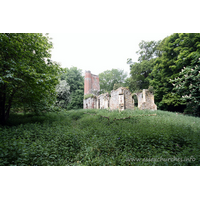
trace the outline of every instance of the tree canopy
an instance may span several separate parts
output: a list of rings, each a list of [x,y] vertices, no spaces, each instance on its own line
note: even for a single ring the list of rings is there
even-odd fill
[[[60,83],[56,86],[57,98],[56,105],[61,108],[66,109],[67,109],[67,104],[69,103],[70,99],[70,87],[66,81],[64,80],[60,80]]]
[[[155,62],[153,70],[151,74],[152,78],[150,84],[154,87],[155,91],[155,101],[157,102],[160,109],[172,110],[177,109],[174,107],[180,106],[185,104],[181,100],[181,96],[177,94],[172,95],[173,86],[170,82],[170,79],[174,79],[178,77],[180,72],[184,66],[195,66],[198,62],[199,55],[200,51],[200,33],[175,33],[170,36],[164,39],[162,43],[162,56],[158,57]]]
[[[60,77],[61,79],[66,81],[70,87],[70,99],[67,105],[67,109],[78,109],[83,108],[84,89],[84,79],[82,75],[82,70],[77,68],[78,67],[73,67],[69,68],[65,68],[64,70],[64,74],[63,72]]]
[[[127,77],[127,73],[123,70],[117,69],[113,69],[111,70],[107,70],[99,74],[99,78],[100,86],[101,93],[110,92],[112,90],[113,90],[115,84],[117,84],[117,86],[123,86],[123,84],[124,84]]]
[[[187,106],[186,110],[183,112],[199,116],[200,116],[200,53],[196,59],[198,65],[194,66],[190,66],[184,67],[183,68],[179,73],[179,77],[172,80],[170,78],[170,84],[171,82],[174,87],[173,86],[173,91],[177,93],[181,96],[181,101],[185,101]]]
[[[138,59],[139,63],[132,63],[132,59],[128,59],[127,64],[130,64],[130,72],[131,76],[129,80],[130,88],[132,92],[137,90],[144,89],[149,87],[153,87],[154,91],[155,102],[159,109],[167,110],[172,111],[182,111],[186,108],[197,115],[200,114],[199,107],[198,86],[199,85],[198,70],[200,54],[200,33],[175,33],[171,35],[158,42],[152,41],[148,42],[142,41],[139,45],[140,50],[136,51],[140,55]],[[185,73],[191,70],[191,75]],[[191,92],[191,88],[190,84],[194,85]],[[173,79],[176,83],[172,84]],[[189,77],[184,80],[185,76]]]
[[[140,48],[136,53],[140,55],[138,59],[139,62],[141,62],[145,60],[149,61],[150,60],[153,58],[159,57],[161,54],[161,52],[159,48],[158,48],[161,42],[160,40],[158,41],[146,41],[142,40],[139,44],[139,48]]]
[[[130,88],[130,89],[132,92],[143,89],[147,89],[149,86],[150,73],[152,72],[154,65],[155,58],[161,55],[161,52],[159,48],[161,41],[155,42],[157,41],[145,41],[141,40],[143,41],[139,43],[139,48],[140,48],[136,53],[140,55],[138,59],[139,62],[134,62],[133,64],[131,59],[129,59],[127,60],[127,64],[130,64],[130,74],[131,76],[129,80]]]
[[[58,76],[60,72],[59,65],[51,60],[50,50],[53,46],[48,35],[44,36],[43,34],[31,33],[1,33],[0,36],[0,114],[1,122],[4,123],[8,119],[11,108],[24,108],[24,110],[32,110],[36,112],[49,109],[51,105],[55,102],[56,93],[55,92],[55,87],[58,83]]]
[[[152,72],[154,64],[154,59],[149,60],[151,61],[145,60],[140,63],[134,63],[131,65],[130,66],[130,76],[131,74],[130,83],[130,87],[131,91],[134,91],[143,89],[147,89],[149,86],[149,74]]]

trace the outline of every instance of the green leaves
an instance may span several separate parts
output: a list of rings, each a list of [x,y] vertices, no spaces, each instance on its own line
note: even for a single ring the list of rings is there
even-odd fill
[[[0,114],[1,122],[5,122],[8,118],[10,110],[12,107],[25,108],[37,112],[43,111],[45,106],[46,108],[55,101],[55,87],[58,82],[58,75],[60,70],[58,64],[50,60],[51,56],[49,52],[50,48],[52,48],[52,44],[48,37],[41,35],[43,34],[21,33],[17,34],[13,33],[3,34],[3,32],[0,36],[1,43],[0,48],[0,93]],[[48,58],[48,62],[44,61]]]
[[[155,64],[154,62],[155,62],[156,57],[160,57],[162,52],[161,51],[161,41],[155,42],[157,41],[153,41],[147,42],[142,40],[139,44],[140,51],[139,49],[136,53],[140,55],[138,59],[139,62],[137,64],[136,62],[132,64],[131,63],[131,59],[129,59],[127,60],[127,64],[131,64],[130,66],[130,72],[131,76],[129,82],[129,89],[133,92],[134,92],[141,89],[147,89],[149,86],[149,80],[151,79],[151,75],[150,74],[152,71]]]
[[[131,91],[134,91],[142,89],[147,89],[149,86],[149,76],[153,68],[154,60],[155,59],[151,59],[150,61],[145,60],[140,63],[135,63],[131,65],[130,66],[130,72],[131,76],[130,81],[130,85]]]
[[[141,62],[146,60],[147,61],[151,60],[151,59],[161,55],[161,52],[159,50],[159,46],[161,42],[162,41],[155,42],[157,41],[150,41],[150,42],[142,40],[139,44],[140,51],[139,49],[136,53],[140,55],[139,59],[137,60]]]
[[[26,115],[12,115],[8,122],[7,126],[0,126],[0,165],[23,165],[52,166],[81,165],[85,166],[122,165],[122,166],[135,165],[141,166],[148,165],[199,165],[200,152],[199,139],[200,119],[177,114],[172,112],[156,111],[157,116],[147,116],[153,113],[150,111],[134,110],[126,110],[122,112],[103,110],[82,110],[74,110],[56,113],[48,113],[44,116]],[[129,116],[136,116],[125,120],[111,120],[108,124],[108,120],[98,116],[100,115],[107,116],[111,119]],[[168,161],[169,158],[185,159],[185,157],[190,158],[192,155],[196,161]],[[94,113],[97,115],[89,115]]]
[[[161,43],[160,48],[163,54],[155,60],[155,64],[151,75],[150,85],[154,86],[155,92],[155,101],[159,109],[171,110],[175,111],[176,110],[183,111],[184,107],[181,98],[182,94],[176,95],[176,97],[172,95],[173,91],[173,84],[169,83],[169,79],[174,79],[180,77],[179,73],[182,69],[184,65],[185,67],[190,66],[195,66],[199,57],[199,51],[200,33],[175,33],[170,36],[164,39]],[[178,95],[180,98],[180,103],[178,103]],[[192,80],[195,77],[191,77]]]
[[[109,92],[113,90],[114,85],[117,84],[121,86],[124,86],[127,75],[128,74],[123,71],[125,70],[113,69],[112,70],[108,70],[103,72],[99,74],[99,78],[100,86],[101,93]]]
[[[197,52],[195,57],[193,53],[193,55],[197,65],[192,67],[191,66],[185,67],[183,68],[179,74],[178,78],[174,78],[176,79],[174,80],[169,81],[172,83],[174,87],[173,90],[181,96],[181,100],[187,102],[187,106],[186,113],[192,113],[195,115],[200,116],[200,88],[200,61],[199,59],[195,59],[196,57],[200,57],[200,53],[199,55]]]
[[[69,100],[65,105],[67,109],[78,109],[83,108],[84,89],[84,79],[82,76],[82,71],[76,67],[71,67],[70,69],[66,68],[63,71],[60,76],[61,80],[65,80],[70,87],[70,95]]]
[[[67,108],[67,105],[70,99],[70,87],[65,80],[61,80],[59,84],[56,86],[57,98],[56,104],[57,106],[62,108],[65,109]]]

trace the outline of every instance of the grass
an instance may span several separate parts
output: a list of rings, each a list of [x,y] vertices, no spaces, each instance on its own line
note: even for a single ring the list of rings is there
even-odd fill
[[[115,111],[90,109],[85,110],[74,110],[57,113],[49,113],[43,116],[27,115],[12,115],[6,126],[0,126],[0,165],[28,165],[49,166],[47,165],[62,166],[135,166],[150,166],[157,165],[161,166],[200,165],[200,118],[192,117],[165,111],[135,110]],[[156,113],[156,117],[151,115]]]

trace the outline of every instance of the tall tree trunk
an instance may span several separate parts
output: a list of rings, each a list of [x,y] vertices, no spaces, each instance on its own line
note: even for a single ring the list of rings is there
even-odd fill
[[[0,119],[1,119],[0,123],[4,125],[5,124],[9,117],[11,107],[13,98],[16,91],[17,90],[13,90],[11,95],[10,97],[6,96],[6,86],[5,84],[1,87],[2,91],[0,96],[2,97],[2,101],[0,103]],[[6,105],[6,98],[10,98],[8,100],[8,105]]]
[[[13,90],[13,91],[10,97],[8,104],[8,106],[6,110],[5,117],[5,122],[7,120],[9,116],[12,103],[13,98],[16,91],[17,90]]]
[[[1,91],[1,97],[0,108],[0,112],[1,110],[0,115],[1,123],[4,124],[5,124],[6,118],[5,120],[5,115],[6,107],[5,109],[6,103],[6,90],[5,92],[6,88],[5,83],[3,86],[2,84]]]

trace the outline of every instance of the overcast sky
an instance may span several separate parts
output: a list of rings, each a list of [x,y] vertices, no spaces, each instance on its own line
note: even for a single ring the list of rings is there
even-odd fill
[[[60,63],[63,68],[67,67],[68,68],[74,66],[80,69],[82,69],[83,73],[87,70],[90,70],[92,73],[97,75],[102,72],[106,70],[110,70],[113,68],[122,69],[129,74],[129,66],[130,65],[126,64],[127,58],[132,58],[133,62],[137,62],[138,58],[136,51],[139,50],[139,44],[142,40],[149,41],[154,40],[156,41],[161,40],[173,33],[149,33],[144,33],[82,33],[50,33],[49,35],[52,39],[54,49],[52,49],[52,60]]]
[[[131,58],[135,61],[137,61],[136,51],[139,49],[138,45],[141,40],[149,41],[154,40],[161,40],[173,33],[180,32],[199,32],[199,4],[198,0],[182,1],[169,0],[165,1],[153,0],[143,0],[139,1],[129,0],[60,0],[52,1],[42,0],[28,1],[20,0],[16,1],[2,1],[0,16],[1,21],[0,32],[50,33],[54,47],[52,51],[52,60],[60,62],[62,67],[68,67],[75,66],[84,71],[89,70],[94,74],[98,74],[106,70],[110,70],[113,68],[123,69],[129,73],[129,67],[126,63],[127,58]],[[68,193],[74,200],[74,195],[78,198],[85,196],[89,199],[94,199],[94,195],[98,199],[103,199],[108,192],[107,199],[115,198],[120,199],[126,199],[133,195],[141,199],[141,194],[144,199],[149,197],[149,195],[154,195],[155,200],[164,195],[171,199],[171,193],[166,193],[165,190],[170,184],[175,183],[171,189],[178,191],[185,189],[187,198],[194,199],[198,194],[194,192],[195,184],[191,186],[192,190],[190,191],[184,181],[192,183],[198,178],[197,174],[197,170],[184,169],[166,168],[162,170],[157,168],[131,168],[124,170],[126,168],[78,168],[66,168],[59,169],[55,167],[48,170],[45,167],[42,172],[40,168],[25,168],[17,168],[18,172],[9,170],[8,174],[4,172],[1,175],[7,174],[3,180],[6,184],[9,180],[7,175],[11,173],[10,178],[18,180],[17,185],[25,187],[27,192],[38,184],[38,180],[43,184],[35,189],[41,192],[41,188],[45,191],[52,188],[53,193],[44,193],[42,195],[51,199],[56,197],[59,199],[66,195],[66,188],[69,188]],[[14,181],[13,187],[16,191],[20,191],[16,185]],[[24,197],[20,192],[21,199],[25,199],[27,195],[25,191]],[[57,189],[49,178],[58,185]],[[180,198],[180,191],[174,197]],[[104,193],[98,191],[103,187]],[[20,174],[20,180],[16,175]],[[155,195],[155,187],[158,189]],[[133,193],[132,187],[136,188]],[[6,199],[9,191],[5,195]],[[99,198],[95,195],[100,194]],[[144,189],[146,192],[144,197]]]
[[[58,0],[56,2],[43,0],[36,0],[27,10],[22,6],[17,6],[21,4],[25,5],[22,0],[18,1],[13,1],[12,6],[9,5],[9,1],[5,1],[7,5],[2,6],[2,8],[9,7],[9,11],[13,16],[7,15],[7,9],[2,9],[1,14],[3,19],[0,28],[7,27],[1,32],[30,32],[49,33],[55,48],[52,51],[52,60],[59,62],[62,67],[68,67],[75,66],[83,71],[89,70],[94,74],[98,74],[106,70],[110,70],[114,68],[124,69],[124,71],[129,72],[129,65],[126,64],[127,58],[131,58],[136,62],[138,58],[136,51],[139,50],[138,44],[143,40],[147,41],[156,40],[161,40],[173,33],[180,32],[185,32],[185,29],[195,33],[194,28],[198,28],[198,22],[194,22],[199,18],[198,13],[198,6],[193,5],[190,0],[190,5],[181,3],[181,16],[178,12],[180,9],[180,1],[170,0],[161,2],[157,0],[148,1],[148,0],[139,1],[125,0],[103,0],[99,1],[89,0],[68,0],[64,1]],[[188,15],[189,7],[191,7],[192,13]],[[188,16],[192,15],[192,21]]]

